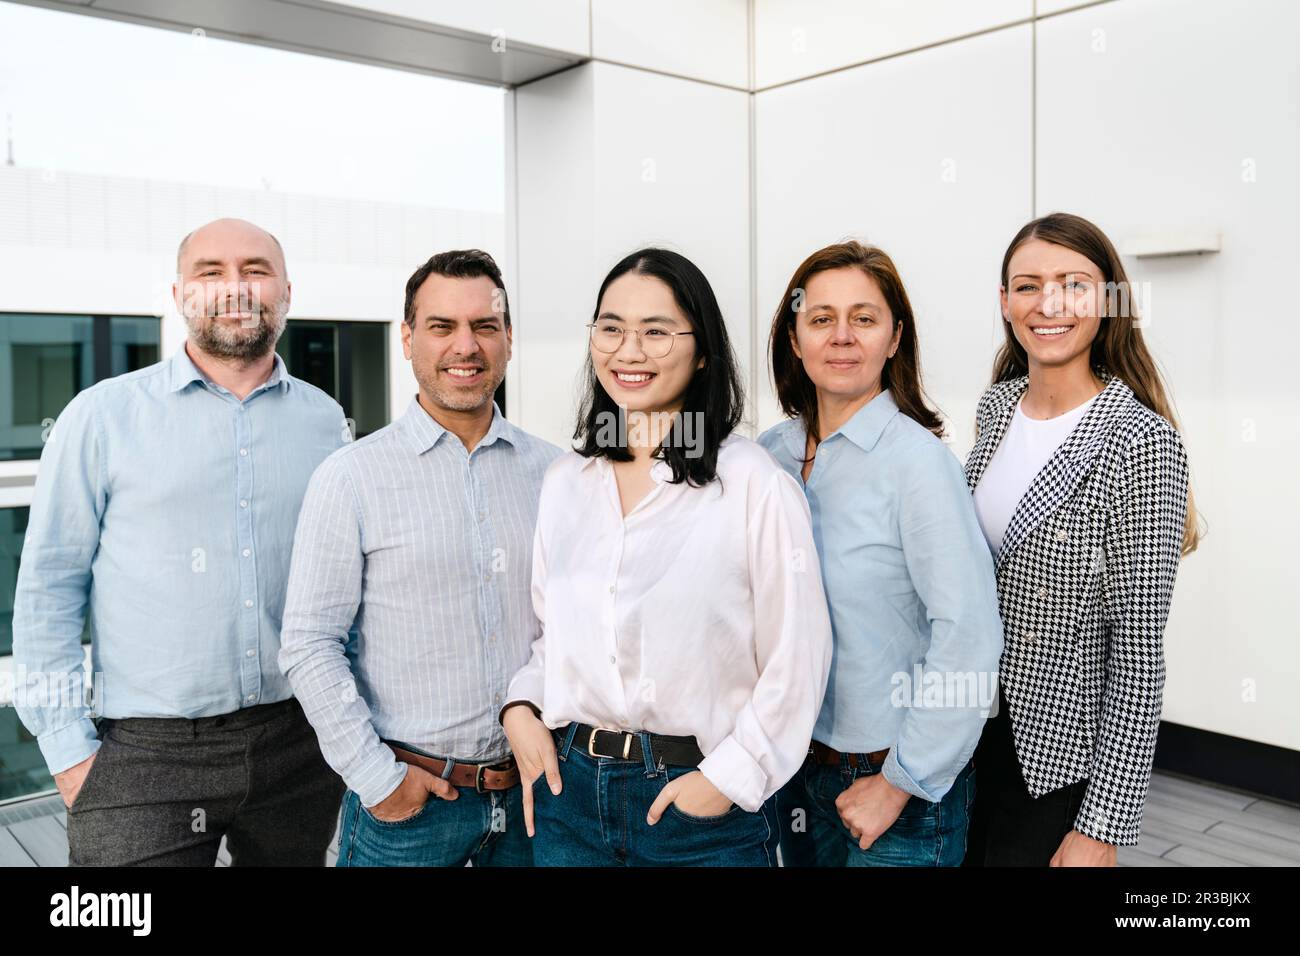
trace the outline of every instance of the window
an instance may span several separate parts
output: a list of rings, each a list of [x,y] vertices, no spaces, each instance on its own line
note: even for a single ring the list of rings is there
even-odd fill
[[[26,507],[0,509],[0,656],[10,655],[12,651],[12,621],[16,583],[23,540],[26,531],[29,511]]]
[[[55,786],[36,741],[20,721],[14,708],[4,705],[0,710],[0,801],[55,789]]]
[[[159,360],[160,320],[154,317],[141,317],[0,313],[0,382],[9,382],[8,388],[0,388],[0,460],[39,459],[46,430],[76,393],[100,380],[153,364]]]
[[[388,405],[387,343],[389,324],[376,322],[333,322],[309,320],[290,320],[276,347],[289,372],[328,393],[343,407],[346,417],[354,421],[354,436],[360,438],[382,427],[389,422]]]
[[[0,694],[0,800],[51,789],[53,784],[37,744],[19,720],[7,694]],[[5,658],[11,653],[13,601],[23,538],[26,531],[29,509],[25,507],[0,508],[0,668],[8,668],[13,661]],[[88,631],[83,631],[83,643],[89,640]]]

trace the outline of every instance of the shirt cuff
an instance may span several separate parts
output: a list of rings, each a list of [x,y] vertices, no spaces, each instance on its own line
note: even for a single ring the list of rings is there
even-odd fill
[[[538,712],[539,716],[544,704],[544,674],[538,669],[534,669],[530,667],[517,673],[509,683],[506,694],[506,698],[510,703],[527,702],[531,703]],[[504,711],[504,706],[498,714]]]
[[[887,781],[897,788],[929,802],[938,802],[942,795],[938,798],[932,796],[923,788],[914,779],[902,766],[897,757],[897,748],[891,748],[881,768],[881,772]]]
[[[378,748],[373,755],[368,755],[364,765],[346,781],[348,785],[357,795],[362,805],[368,808],[375,806],[393,793],[404,780],[407,772],[407,765],[399,761],[391,749],[383,743],[379,743]]]
[[[96,728],[90,717],[84,716],[72,723],[38,736],[38,745],[52,775],[58,774],[83,761],[98,751],[100,744]]]
[[[521,698],[508,701],[498,712],[498,722],[503,725],[504,715],[505,711],[516,704],[523,704],[529,707],[538,719],[542,720],[542,713],[539,707],[530,700]]]
[[[734,736],[727,736],[697,767],[711,783],[734,803],[750,813],[757,812],[762,805],[767,784],[767,775],[755,760],[736,740]]]

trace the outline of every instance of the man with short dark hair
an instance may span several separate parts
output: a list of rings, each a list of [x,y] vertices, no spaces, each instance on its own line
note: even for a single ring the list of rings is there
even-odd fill
[[[518,774],[497,716],[511,675],[527,660],[539,628],[530,597],[532,542],[542,477],[560,450],[508,423],[492,399],[511,355],[512,331],[507,298],[495,261],[479,249],[436,254],[407,283],[402,341],[420,388],[401,419],[330,456],[313,475],[300,517],[294,547],[280,661],[319,736],[324,756],[346,782],[337,865],[532,865],[531,847],[524,828]],[[347,631],[355,619],[357,640],[350,646]]]
[[[274,237],[248,221],[222,218],[192,232],[181,243],[173,295],[188,327],[188,341],[167,361],[102,382],[78,394],[61,413],[43,452],[17,585],[13,626],[15,663],[23,677],[17,700],[19,717],[36,737],[66,804],[70,865],[213,865],[224,835],[233,865],[323,865],[343,787],[322,758],[313,732],[278,666],[281,615],[297,513],[312,470],[349,437],[341,407],[321,390],[290,375],[273,349],[285,325],[291,293],[282,250]],[[96,724],[82,694],[49,694],[54,684],[79,686],[84,659],[80,641],[87,612],[91,623]]]

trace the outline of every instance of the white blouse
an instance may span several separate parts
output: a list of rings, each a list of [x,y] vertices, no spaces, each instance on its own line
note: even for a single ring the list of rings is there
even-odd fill
[[[973,501],[978,521],[994,558],[999,557],[1004,537],[1020,502],[1038,474],[1068,437],[1095,400],[1096,395],[1073,409],[1051,419],[1033,419],[1023,414],[1022,401],[1017,403],[1012,420],[986,468],[974,493]]]
[[[716,480],[702,488],[670,483],[672,469],[662,460],[651,466],[654,488],[624,518],[611,462],[570,452],[551,463],[543,483],[533,549],[532,599],[543,628],[528,663],[513,677],[506,699],[532,701],[551,729],[575,721],[609,729],[695,736],[705,757],[698,769],[735,804],[753,813],[795,773],[804,759],[826,688],[832,649],[831,628],[806,498],[794,479],[757,442],[732,434],[720,444]]]

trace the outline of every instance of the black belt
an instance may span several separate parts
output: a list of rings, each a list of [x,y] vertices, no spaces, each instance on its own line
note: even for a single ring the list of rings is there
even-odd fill
[[[574,734],[572,746],[584,751],[588,756],[642,762],[644,758],[640,733],[614,731],[579,723]],[[705,758],[694,736],[676,736],[649,734],[652,765],[697,766]],[[566,725],[553,731],[561,740],[570,728]]]

